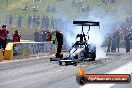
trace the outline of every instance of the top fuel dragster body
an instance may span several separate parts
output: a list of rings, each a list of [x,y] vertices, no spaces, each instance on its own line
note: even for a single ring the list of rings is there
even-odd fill
[[[90,31],[90,27],[93,26],[99,26],[99,22],[85,21],[73,21],[73,25],[74,24],[78,26],[82,26],[82,30],[81,34],[77,34],[76,38],[79,38],[79,40],[76,39],[76,42],[74,43],[69,51],[69,53],[67,57],[65,58],[63,58],[63,54],[60,58],[52,59],[54,58],[50,58],[50,61],[59,61],[59,64],[62,65],[63,65],[64,62],[65,64],[66,65],[75,65],[76,67],[77,63],[84,61],[95,61],[96,55],[96,45],[91,43],[90,44],[88,43],[89,37],[89,36],[90,35],[85,35],[83,30],[83,26],[87,26],[89,27],[88,32]],[[85,37],[87,36],[87,38]]]

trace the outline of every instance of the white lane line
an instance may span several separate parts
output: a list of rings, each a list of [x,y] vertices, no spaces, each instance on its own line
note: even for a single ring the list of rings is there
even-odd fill
[[[132,73],[132,62],[130,62],[126,64],[127,65],[122,66],[119,68],[113,70],[105,74],[128,74]],[[116,85],[114,84],[86,84],[86,85],[79,87],[82,88],[112,88],[112,86]]]

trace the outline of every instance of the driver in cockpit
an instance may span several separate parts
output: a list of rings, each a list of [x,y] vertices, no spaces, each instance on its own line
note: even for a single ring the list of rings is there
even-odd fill
[[[81,44],[82,43],[86,41],[85,35],[86,36],[84,33],[84,32],[80,34],[77,34],[76,39],[79,38],[81,39],[79,40]]]

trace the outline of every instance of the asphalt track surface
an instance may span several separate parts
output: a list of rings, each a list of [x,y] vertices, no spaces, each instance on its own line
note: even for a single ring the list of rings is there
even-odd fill
[[[46,58],[25,60],[15,62],[5,63],[1,63],[0,66],[0,88],[78,88],[81,86],[77,84],[76,80],[77,66],[61,66],[58,65],[58,62],[51,62],[49,61],[49,57]],[[110,53],[107,58],[99,58],[101,59],[93,62],[88,62],[80,63],[78,66],[82,66],[86,69],[87,73],[101,74],[106,73],[126,64],[131,61],[132,61],[132,53],[129,55],[124,53],[123,50],[124,50],[123,48],[121,53],[115,53],[117,54]],[[132,84],[130,83],[131,84],[126,84],[122,85],[118,84],[115,85],[111,88],[132,88]]]

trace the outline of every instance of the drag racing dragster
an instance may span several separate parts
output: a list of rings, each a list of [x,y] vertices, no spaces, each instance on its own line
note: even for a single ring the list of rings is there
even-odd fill
[[[78,26],[82,26],[82,29],[81,34],[77,34],[76,39],[76,41],[72,46],[70,50],[69,49],[69,53],[67,57],[66,58],[60,57],[62,58],[56,60],[59,60],[59,65],[63,65],[63,62],[65,66],[69,65],[73,65],[76,66],[77,64],[77,63],[85,61],[95,61],[96,55],[96,45],[91,43],[90,44],[88,43],[89,37],[88,33],[86,34],[84,32],[83,28],[84,26],[88,26],[89,27],[88,30],[89,33],[90,29],[90,27],[93,26],[99,26],[99,22],[85,21],[73,21],[73,25],[74,24]],[[77,40],[78,39],[79,37],[79,40]]]
[[[95,61],[96,55],[96,45],[91,43],[90,44],[88,43],[89,37],[88,33],[86,36],[83,29],[83,26],[87,26],[89,27],[88,32],[90,31],[90,27],[93,26],[100,26],[99,23],[100,22],[85,21],[73,21],[73,25],[74,24],[78,26],[82,26],[82,29],[81,34],[77,34],[77,37],[75,37],[80,39],[79,40],[78,42],[76,38],[76,41],[74,45],[73,45],[69,51],[69,54],[66,58],[59,60],[59,64],[62,65],[63,65],[63,61],[65,64],[66,65],[75,65],[76,67],[77,63],[84,61]],[[87,35],[87,39],[86,37]]]
[[[94,61],[96,57],[96,48],[94,44],[88,44],[85,42],[83,42],[77,41],[72,47],[69,51],[69,54],[66,58],[59,60],[59,63],[61,66],[64,61],[65,65],[75,65],[76,67],[77,63],[84,61]]]

